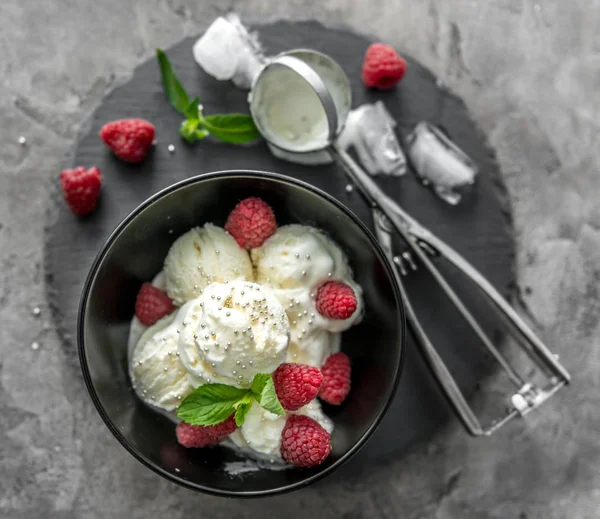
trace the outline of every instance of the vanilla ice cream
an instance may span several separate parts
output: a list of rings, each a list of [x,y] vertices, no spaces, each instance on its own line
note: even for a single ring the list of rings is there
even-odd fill
[[[229,283],[214,283],[208,286],[200,297],[188,303],[181,309],[185,311],[181,322],[178,349],[181,361],[189,373],[206,382],[220,383],[242,387],[248,387],[256,373],[271,373],[285,360],[290,332],[289,322],[284,309],[276,297],[269,289],[250,282],[236,281]]]
[[[177,354],[177,345],[179,337],[177,330],[178,323],[177,315],[173,313],[157,322],[146,330],[142,335],[134,349],[130,365],[130,374],[135,391],[143,401],[151,405],[167,411],[172,411],[176,409],[183,398],[201,383],[190,375],[181,363]]]
[[[256,274],[256,283],[267,285],[273,290],[286,309],[292,328],[295,320],[299,330],[296,339],[301,341],[303,336],[314,328],[331,332],[340,332],[349,328],[361,318],[363,305],[361,287],[353,281],[352,273],[345,255],[339,246],[318,229],[308,226],[294,224],[281,227],[260,247],[251,251]],[[350,318],[343,320],[328,319],[316,311],[315,296],[319,287],[326,282],[335,280],[341,281],[353,288],[357,301],[357,309]]]
[[[166,258],[164,269],[166,289],[168,294],[178,306],[199,296],[208,285],[214,282],[232,281],[238,279],[251,281],[254,277],[252,265],[248,253],[238,245],[234,238],[221,228],[208,223],[201,227],[197,227],[179,237],[173,244]]]
[[[340,351],[341,335],[338,333],[332,333],[322,330],[314,330],[304,336],[299,340],[297,339],[298,335],[293,327],[290,342],[288,348],[286,361],[290,362],[310,365],[320,368],[329,356]]]
[[[330,435],[333,430],[333,422],[322,412],[320,404],[315,399],[295,412],[286,412],[281,417],[266,410],[254,402],[247,415],[243,425],[228,437],[238,447],[244,449],[250,448],[254,452],[273,458],[280,459],[281,434],[285,425],[287,418],[293,414],[306,415],[318,422]]]

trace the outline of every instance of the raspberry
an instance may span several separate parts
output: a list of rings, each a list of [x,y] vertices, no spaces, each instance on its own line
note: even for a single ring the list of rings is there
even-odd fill
[[[95,210],[100,192],[102,181],[101,171],[95,167],[87,169],[83,167],[78,167],[74,169],[66,169],[61,172],[60,177],[61,185],[65,199],[71,211],[78,216],[83,216]]]
[[[258,197],[250,197],[240,202],[232,211],[229,216],[225,225],[225,230],[231,234],[242,248],[249,249],[258,247],[264,243],[275,231],[277,226],[274,214],[270,206]]]
[[[147,121],[142,119],[123,119],[107,123],[100,129],[100,136],[106,145],[110,147],[117,157],[127,162],[134,163],[139,163],[145,158],[152,145],[155,134],[155,127]]]
[[[325,429],[314,420],[304,415],[293,415],[288,418],[281,435],[281,455],[285,461],[299,467],[309,467],[321,464],[328,456],[331,450],[330,435]]]
[[[277,396],[284,409],[291,411],[295,411],[313,400],[318,394],[323,381],[323,377],[319,369],[308,365],[293,363],[282,363],[275,371],[272,375]]]
[[[183,446],[187,448],[198,448],[216,445],[220,440],[218,436],[211,435],[207,427],[197,426],[182,422],[180,422],[176,427],[176,434],[178,442]]]
[[[370,45],[366,52],[363,64],[362,73],[362,78],[366,87],[384,90],[390,89],[404,77],[407,65],[405,60],[399,56],[392,46],[381,43],[375,43]]]
[[[235,423],[234,415],[231,415],[228,419],[218,424],[211,426],[202,426],[192,425],[181,421],[176,428],[176,435],[179,443],[183,446],[189,448],[194,448],[212,446],[217,444],[223,439],[234,431],[237,427]]]
[[[357,305],[357,301],[354,293],[351,287],[344,283],[339,281],[332,281],[324,284],[319,288],[316,297],[316,307],[318,312],[322,315],[330,319],[348,319],[356,311]]]
[[[135,313],[140,322],[146,326],[150,326],[163,317],[170,314],[174,309],[173,302],[165,292],[155,287],[150,283],[144,283],[141,288],[137,296],[135,308]]]
[[[339,405],[344,401],[350,391],[351,379],[351,366],[349,358],[346,354],[340,352],[330,356],[323,365],[321,370],[323,377],[323,383],[320,391],[319,396],[324,401],[334,405]]]
[[[206,427],[211,435],[221,438],[221,439],[229,435],[237,429],[237,426],[235,422],[234,415],[231,415],[228,419],[218,424],[211,426]]]

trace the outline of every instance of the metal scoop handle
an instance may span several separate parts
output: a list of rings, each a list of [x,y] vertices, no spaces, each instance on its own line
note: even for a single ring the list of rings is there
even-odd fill
[[[523,415],[539,405],[570,380],[570,375],[554,356],[501,295],[476,269],[449,246],[407,214],[398,204],[385,194],[369,176],[362,170],[346,152],[334,145],[332,151],[350,177],[373,207],[376,219],[378,214],[384,215],[385,219],[402,238],[406,244],[434,278],[495,359],[519,390],[510,398],[513,406],[505,416],[486,427],[482,426],[465,399],[451,374],[420,324],[407,296],[401,279],[396,274],[396,280],[403,295],[410,327],[415,334],[422,352],[434,375],[468,432],[475,436],[488,436],[502,425],[516,416]],[[519,375],[497,349],[464,304],[433,263],[424,249],[435,252],[449,261],[479,288],[482,293],[492,302],[515,337],[534,361],[550,376],[551,384],[544,388],[537,388]],[[388,252],[391,260],[394,255]]]

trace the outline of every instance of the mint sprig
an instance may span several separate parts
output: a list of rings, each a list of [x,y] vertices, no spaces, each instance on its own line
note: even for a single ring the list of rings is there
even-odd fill
[[[156,52],[164,88],[171,105],[186,118],[182,123],[179,130],[180,135],[190,143],[203,139],[210,135],[222,141],[235,144],[241,144],[253,141],[259,138],[260,134],[251,116],[239,113],[225,114],[217,114],[205,116],[198,96],[190,101],[190,97],[174,72],[171,63],[163,50],[157,48]]]
[[[283,415],[284,410],[277,397],[271,374],[256,374],[249,389],[242,389],[224,384],[205,384],[197,388],[184,399],[177,410],[177,416],[184,421],[193,425],[209,426],[219,424],[235,413],[235,420],[238,427],[243,424],[248,412],[255,401],[265,409],[279,416]]]

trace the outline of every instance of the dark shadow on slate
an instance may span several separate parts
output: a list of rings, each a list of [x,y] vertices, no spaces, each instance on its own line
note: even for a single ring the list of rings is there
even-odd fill
[[[342,169],[333,165],[309,168],[277,160],[268,151],[265,144],[246,147],[206,141],[189,146],[179,138],[177,132],[181,118],[168,104],[162,88],[156,61],[152,60],[137,68],[130,81],[112,91],[93,115],[89,132],[81,137],[76,148],[74,164],[100,167],[105,179],[100,208],[84,220],[75,219],[61,202],[57,220],[46,231],[46,267],[49,297],[72,369],[79,371],[74,334],[81,287],[94,257],[102,244],[122,218],[153,193],[175,182],[191,176],[217,170],[244,168],[278,172],[302,179],[336,196],[368,225],[372,223],[370,211],[358,194],[345,192],[347,181]],[[411,172],[402,178],[378,178],[380,185],[415,217],[464,255],[498,288],[506,295],[513,283],[514,248],[509,204],[495,157],[484,136],[471,119],[463,102],[436,84],[436,78],[417,62],[407,57],[408,71],[400,86],[389,92],[381,93],[365,90],[360,80],[361,61],[369,41],[363,37],[343,30],[326,29],[316,22],[278,23],[257,28],[267,52],[272,54],[295,47],[309,47],[328,53],[341,64],[352,82],[353,106],[381,99],[398,122],[398,134],[404,138],[420,119],[443,126],[452,138],[479,165],[480,175],[474,193],[457,207],[449,206],[419,184]],[[339,473],[327,479],[332,483],[353,468],[360,468],[366,462],[405,452],[409,446],[426,440],[450,417],[450,412],[409,336],[404,372],[397,395],[383,422],[363,450]],[[439,298],[432,283],[420,274],[411,281],[410,290],[419,315],[466,393],[473,393],[480,379],[490,370],[490,364],[465,324],[457,320],[446,302]],[[198,93],[207,113],[239,111],[248,113],[247,94],[227,82],[220,82],[206,75],[193,61],[191,52],[194,39],[188,38],[169,50],[168,54],[183,84],[193,94]],[[106,121],[127,117],[143,117],[156,125],[158,143],[150,157],[141,165],[129,165],[116,160],[96,135]],[[484,328],[493,333],[495,328],[489,315],[482,315]],[[174,154],[168,154],[167,146],[172,143],[177,147]]]

